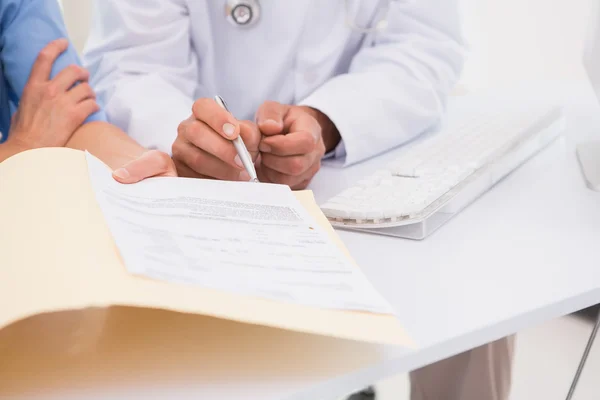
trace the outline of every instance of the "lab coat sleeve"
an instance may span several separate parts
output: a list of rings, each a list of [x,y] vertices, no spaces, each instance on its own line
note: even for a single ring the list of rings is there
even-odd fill
[[[419,0],[415,1],[391,1],[387,29],[367,37],[362,47],[351,62],[348,73],[336,76],[317,89],[300,103],[320,110],[334,122],[342,137],[342,141],[335,151],[337,162],[347,166],[374,156],[402,144],[435,125],[444,110],[447,96],[458,80],[463,66],[464,50],[458,15],[458,0]]]
[[[191,46],[189,13],[183,0],[95,0],[94,20],[83,59],[92,76],[93,83],[100,98],[103,102],[110,122],[118,126],[144,147],[161,150],[170,154],[172,144],[175,139],[179,123],[190,116],[197,79],[197,60]]]

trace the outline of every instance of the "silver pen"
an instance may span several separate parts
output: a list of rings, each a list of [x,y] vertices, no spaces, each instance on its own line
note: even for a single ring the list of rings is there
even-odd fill
[[[252,158],[245,145],[240,134],[238,137],[232,141],[235,148],[244,167],[248,173],[250,177],[250,182],[259,182]],[[220,106],[224,109],[229,112],[229,110],[225,102],[221,97],[217,95],[214,99],[217,103]]]

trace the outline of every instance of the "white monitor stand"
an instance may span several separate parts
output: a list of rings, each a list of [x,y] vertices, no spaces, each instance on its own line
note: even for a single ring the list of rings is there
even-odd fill
[[[592,1],[592,9],[590,15],[590,20],[584,54],[584,66],[597,97],[600,102],[600,2],[596,0]],[[598,141],[585,142],[578,145],[577,151],[579,162],[587,184],[590,189],[600,191],[600,135]]]
[[[588,187],[592,190],[600,192],[600,141],[593,141],[587,142],[580,143],[577,147],[577,153],[580,166]]]
[[[589,27],[584,56],[584,65],[597,97],[600,101],[600,1],[593,0]],[[579,144],[577,148],[577,152],[580,165],[588,186],[592,190],[600,191],[600,138],[596,141],[584,142]],[[573,399],[580,377],[588,358],[591,349],[597,336],[600,331],[600,312],[599,310],[595,325],[591,333],[566,399],[571,400]]]

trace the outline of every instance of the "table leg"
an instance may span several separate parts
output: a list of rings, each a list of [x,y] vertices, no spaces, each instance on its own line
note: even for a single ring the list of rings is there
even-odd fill
[[[600,328],[600,311],[599,311],[596,322],[589,339],[583,355],[577,370],[570,389],[568,394],[565,400],[572,400],[574,394],[579,380],[592,347],[595,339],[597,335]]]

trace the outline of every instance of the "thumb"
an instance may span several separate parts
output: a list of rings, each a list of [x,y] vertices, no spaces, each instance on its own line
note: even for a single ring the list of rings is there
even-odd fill
[[[121,183],[127,184],[136,183],[144,179],[156,176],[177,176],[175,167],[170,157],[165,153],[155,150],[151,150],[143,154],[138,158],[128,163],[124,166],[114,171],[113,174],[114,179]]]
[[[262,134],[269,136],[281,134],[284,128],[284,118],[287,112],[290,107],[287,105],[272,101],[267,101],[261,105],[256,114],[256,122]]]

